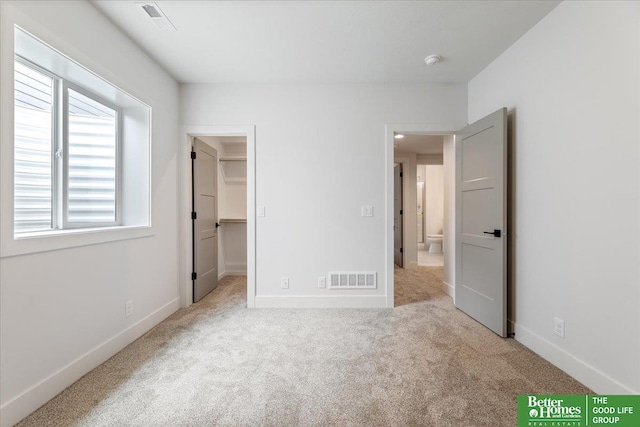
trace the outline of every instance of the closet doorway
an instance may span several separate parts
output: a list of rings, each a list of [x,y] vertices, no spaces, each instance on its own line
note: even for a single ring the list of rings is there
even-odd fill
[[[183,306],[187,306],[202,298],[217,286],[217,280],[229,275],[247,275],[247,307],[255,306],[255,129],[251,126],[211,126],[185,128],[186,143],[180,176],[182,192],[180,211],[181,215],[180,264],[180,292]],[[202,180],[198,171],[205,169],[207,177],[206,184]],[[200,163],[200,155],[206,159],[206,166]]]

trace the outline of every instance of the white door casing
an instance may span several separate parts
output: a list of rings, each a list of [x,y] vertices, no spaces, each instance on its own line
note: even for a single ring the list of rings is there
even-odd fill
[[[456,248],[455,255],[456,267],[455,306],[502,337],[507,335],[507,166],[507,109],[503,108],[456,132]]]
[[[193,222],[193,264],[195,276],[193,282],[193,302],[197,302],[218,286],[218,256],[217,207],[217,153],[214,148],[196,138],[194,144],[195,159],[193,159],[193,211],[195,215]]]
[[[193,303],[193,282],[190,277],[193,269],[192,249],[193,245],[192,224],[191,215],[192,207],[192,171],[190,154],[192,150],[193,139],[202,136],[246,136],[247,148],[247,289],[247,307],[255,308],[256,284],[256,157],[256,130],[254,125],[206,125],[204,126],[182,126],[181,131],[183,138],[180,145],[180,155],[178,183],[180,188],[179,207],[180,217],[179,238],[179,287],[182,307],[187,307]]]

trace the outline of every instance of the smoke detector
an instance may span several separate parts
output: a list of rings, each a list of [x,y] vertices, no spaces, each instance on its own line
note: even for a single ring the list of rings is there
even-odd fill
[[[425,58],[425,62],[426,64],[431,66],[435,65],[440,62],[441,58],[439,55],[433,54],[435,55],[430,55]]]
[[[159,29],[167,31],[176,31],[176,28],[155,2],[139,2],[137,4],[153,22],[157,25]]]

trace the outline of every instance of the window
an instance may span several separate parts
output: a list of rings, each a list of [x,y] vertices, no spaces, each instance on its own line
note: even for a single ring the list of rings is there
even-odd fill
[[[66,111],[67,143],[63,150],[63,157],[67,159],[67,166],[64,170],[66,188],[64,200],[66,201],[65,217],[67,225],[106,224],[116,224],[118,216],[116,212],[118,192],[117,193],[118,113],[116,109],[67,87],[65,95],[67,107]],[[64,156],[66,150],[68,155]]]
[[[95,95],[17,56],[15,63],[15,118],[14,229],[15,233],[86,227],[112,226],[119,224],[118,202],[119,162],[119,109]]]
[[[14,229],[16,233],[30,231],[50,230],[53,226],[53,158],[55,125],[54,116],[54,91],[55,81],[52,77],[27,66],[16,59],[15,64],[15,93],[14,132],[15,136],[14,161]]]
[[[14,124],[13,147],[0,147],[4,154],[1,159],[13,166],[13,180],[0,181],[0,195],[7,197],[0,220],[2,234],[13,232],[13,239],[0,239],[0,257],[150,236],[154,233],[151,223],[151,148],[152,110],[150,106],[19,27],[14,25]],[[106,65],[101,72],[119,78]],[[65,45],[53,38],[54,44]]]

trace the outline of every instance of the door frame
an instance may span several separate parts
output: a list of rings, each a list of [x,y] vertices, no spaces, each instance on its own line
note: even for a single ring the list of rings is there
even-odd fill
[[[247,308],[255,308],[256,284],[256,172],[255,125],[213,125],[211,126],[185,126],[181,127],[178,155],[178,216],[179,220],[178,253],[179,257],[178,276],[178,284],[181,307],[187,307],[192,304],[193,296],[191,273],[193,255],[191,250],[193,242],[191,230],[191,150],[192,138],[200,136],[246,136],[247,160]]]
[[[394,180],[393,170],[394,160],[394,133],[404,133],[428,135],[452,135],[459,129],[467,125],[466,123],[461,125],[451,124],[387,124],[385,127],[385,184],[386,188],[385,201],[385,260],[386,296],[386,308],[393,308],[395,303],[394,292],[395,288],[394,283],[394,241],[393,224],[394,214],[393,210]],[[447,261],[455,263],[455,259]]]

